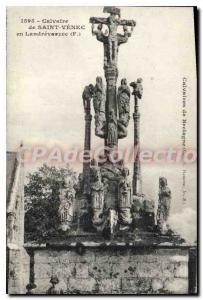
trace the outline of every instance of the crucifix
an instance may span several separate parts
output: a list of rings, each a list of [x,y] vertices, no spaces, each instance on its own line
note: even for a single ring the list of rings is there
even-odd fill
[[[118,139],[117,116],[117,107],[116,84],[118,75],[117,62],[118,51],[121,44],[126,43],[131,35],[132,31],[136,24],[134,20],[120,20],[120,9],[113,7],[104,7],[103,13],[108,13],[111,15],[107,18],[93,17],[90,18],[90,23],[92,23],[92,34],[96,36],[97,40],[103,43],[104,47],[104,64],[105,76],[107,84],[105,113],[106,119],[106,124],[105,145],[112,149],[118,145]],[[117,33],[118,26],[123,26],[123,34]],[[107,25],[108,29],[107,31],[103,32],[103,25]],[[97,30],[93,27],[98,23]],[[128,30],[129,25],[131,27],[131,31]]]

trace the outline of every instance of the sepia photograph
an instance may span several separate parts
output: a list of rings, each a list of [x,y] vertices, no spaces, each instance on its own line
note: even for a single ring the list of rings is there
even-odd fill
[[[6,293],[12,295],[198,295],[198,229],[197,126],[198,120],[197,79],[197,7],[189,6],[37,6],[8,6],[6,10],[6,79],[7,83],[6,100]]]

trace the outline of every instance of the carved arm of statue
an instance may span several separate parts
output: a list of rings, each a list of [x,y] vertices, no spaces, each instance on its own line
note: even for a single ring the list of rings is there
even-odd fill
[[[95,36],[96,36],[97,40],[103,43],[107,43],[107,35],[106,37],[102,31],[102,29],[103,25],[101,24],[98,25],[96,31],[94,28],[94,24],[92,24],[92,35]]]
[[[134,27],[132,25],[131,30],[131,32],[128,31],[128,27],[127,26],[123,26],[123,28],[124,34],[117,34],[118,41],[118,45],[120,45],[127,42],[129,38],[130,37],[131,37]]]

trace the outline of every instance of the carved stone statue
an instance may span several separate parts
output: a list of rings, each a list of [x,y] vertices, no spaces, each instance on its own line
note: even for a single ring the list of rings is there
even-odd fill
[[[127,42],[129,37],[131,37],[134,27],[132,25],[131,30],[131,31],[128,30],[128,26],[124,25],[123,28],[123,34],[117,34],[118,41],[118,45],[120,45]]]
[[[117,97],[118,101],[119,119],[120,123],[121,123],[126,127],[127,127],[129,122],[130,116],[130,89],[128,85],[127,86],[127,81],[125,78],[121,80],[121,84],[119,88],[118,89],[118,93]]]
[[[105,116],[105,105],[106,99],[105,88],[101,77],[97,77],[96,79],[96,83],[94,88],[94,92],[93,103],[95,114],[95,135],[99,136],[100,137],[104,137]]]
[[[86,86],[84,89],[82,96],[83,100],[83,104],[85,113],[88,113],[90,109],[89,105],[90,101],[93,96],[94,91],[94,87],[91,83],[90,85]]]
[[[104,7],[104,12],[106,12],[110,14],[109,18],[105,18],[91,17],[89,22],[93,24],[92,29],[92,34],[96,36],[98,41],[103,42],[104,46],[104,52],[105,60],[104,67],[115,66],[117,65],[118,48],[120,44],[125,43],[126,43],[128,39],[131,35],[127,28],[129,26],[131,27],[131,31],[132,33],[132,29],[135,25],[135,21],[131,20],[121,20],[120,17],[120,10],[117,8],[108,6],[110,7]],[[104,24],[108,26],[108,36],[102,32],[103,23]],[[117,33],[117,29],[119,25],[123,26],[124,34],[122,35]],[[96,31],[95,29],[94,29],[94,24],[99,24]]]
[[[121,225],[121,229],[125,229],[126,227],[132,223],[131,208],[132,203],[131,194],[131,185],[128,179],[129,174],[129,170],[126,168],[124,168],[122,172],[122,176],[119,182],[118,187],[118,196],[119,216],[119,221]]]
[[[61,222],[61,224],[60,228],[64,231],[69,230],[71,226],[73,221],[74,209],[74,204],[75,192],[73,188],[73,187],[68,186],[68,188],[66,189],[61,189],[60,194],[60,199],[59,214]]]
[[[130,85],[131,86],[133,87],[133,93],[131,94],[135,95],[138,99],[140,99],[142,98],[143,90],[142,82],[142,78],[138,78],[137,81],[138,82],[131,82]]]
[[[103,229],[102,225],[104,221],[103,217],[104,203],[104,186],[101,180],[101,178],[100,169],[96,167],[92,167],[91,170],[91,190],[90,194],[91,198],[91,205],[93,214],[92,219],[93,226],[98,230],[98,231]]]
[[[76,192],[76,196],[79,194],[83,193],[84,182],[83,177],[83,173],[80,173],[78,176],[78,180],[77,184],[74,185],[74,188]]]
[[[117,28],[119,24],[119,18],[115,13],[111,13],[108,19],[109,24],[108,22],[109,33],[108,38],[109,56],[109,61],[111,65],[114,61],[116,65],[117,60],[118,46],[117,32]]]
[[[159,180],[159,199],[157,213],[157,223],[158,227],[162,233],[168,232],[167,231],[167,222],[169,215],[170,211],[171,199],[171,190],[168,188],[167,183],[167,179],[164,177],[160,177]]]
[[[118,136],[117,135],[117,121],[113,110],[112,109],[109,113],[109,117],[107,137],[107,142],[109,147],[111,148],[115,146],[116,145],[117,145]]]
[[[104,50],[104,66],[105,68],[108,64],[108,37],[108,33],[106,33],[104,34],[102,30],[103,28],[103,24],[99,24],[97,27],[97,28],[96,30],[93,22],[92,27],[92,35],[96,37],[98,41],[103,42]]]
[[[129,38],[130,37],[131,37],[134,27],[132,25],[131,27],[131,31],[128,30],[128,26],[124,25],[123,28],[123,34],[119,34],[118,32],[117,37],[117,41],[118,39],[117,45],[118,43],[117,49],[116,62],[117,62],[119,47],[122,44],[127,43],[127,42]]]

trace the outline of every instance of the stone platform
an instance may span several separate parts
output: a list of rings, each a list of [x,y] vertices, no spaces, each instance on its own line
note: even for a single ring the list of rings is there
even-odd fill
[[[58,276],[59,282],[56,286],[58,293],[69,294],[130,294],[183,294],[194,293],[194,288],[196,279],[193,278],[195,265],[194,258],[191,264],[191,253],[195,253],[195,245],[190,245],[185,243],[171,242],[169,237],[162,237],[158,245],[156,236],[144,234],[131,241],[125,242],[122,237],[107,241],[100,239],[86,236],[74,237],[70,237],[67,241],[59,242],[53,241],[49,243],[40,245],[34,244],[25,246],[31,257],[32,265],[30,270],[31,274],[30,278],[37,286],[33,292],[36,294],[45,294],[51,285],[50,280],[51,276]]]

